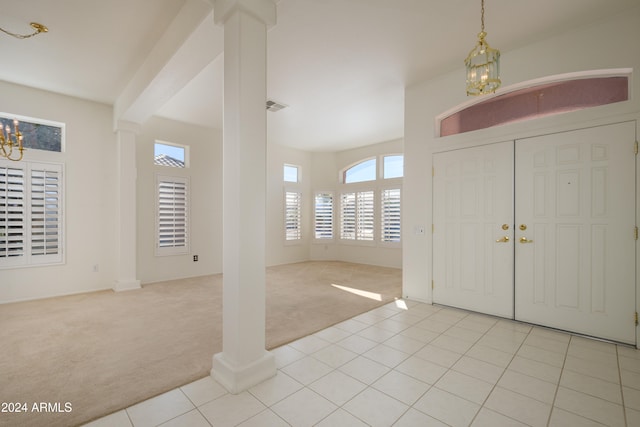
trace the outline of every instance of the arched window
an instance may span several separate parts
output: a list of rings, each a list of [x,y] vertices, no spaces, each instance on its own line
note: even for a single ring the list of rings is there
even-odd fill
[[[371,181],[376,180],[376,158],[368,159],[356,164],[349,168],[344,171],[343,178],[343,183],[355,183],[360,182]]]
[[[445,113],[438,119],[440,136],[448,136],[514,122],[521,121],[629,100],[629,70],[613,70],[556,76],[521,84],[516,88],[485,98],[478,102],[460,108],[453,112]]]

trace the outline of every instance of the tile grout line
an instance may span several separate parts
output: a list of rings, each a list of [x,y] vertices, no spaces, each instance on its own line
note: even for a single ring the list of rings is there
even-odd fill
[[[628,425],[627,418],[627,409],[625,404],[624,389],[622,378],[620,362],[620,356],[618,350],[618,346],[616,343],[615,347],[617,367],[618,367],[618,374],[620,385],[621,401],[623,412],[623,419],[626,427]]]
[[[365,388],[353,396],[347,401],[341,405],[338,405],[313,390],[309,388],[309,390],[319,395],[323,398],[336,406],[336,409],[328,414],[320,420],[315,425],[316,425],[323,421],[335,413],[339,410],[342,410],[367,425],[371,425],[359,417],[343,408],[346,404],[354,399],[363,393],[368,389],[372,389],[381,393],[391,398],[409,407],[394,421],[394,424],[412,408],[412,405],[407,405],[394,397],[373,387],[372,388],[373,383],[369,384],[363,383],[365,385]],[[362,383],[359,379],[355,378],[350,375],[339,370],[339,367],[335,368],[332,367],[333,370],[314,381],[315,382],[328,375],[333,372],[338,371],[344,374],[357,381]],[[375,322],[367,327],[372,327],[381,322],[389,319],[393,317],[399,313],[396,313],[392,315]],[[379,362],[368,358],[362,353],[357,353],[356,359],[358,357],[363,357],[366,359],[376,363],[381,363]],[[399,335],[401,331],[397,332],[394,332],[394,335],[387,339],[387,340]],[[395,370],[395,367],[394,367],[380,377],[381,378],[386,375],[390,372]],[[376,342],[376,346],[383,344],[386,340],[382,342],[372,341]],[[358,331],[345,338],[346,339],[353,335],[357,335],[357,334],[362,331]],[[407,327],[401,330],[404,331],[410,327]],[[339,345],[337,342],[331,344]],[[362,338],[368,339],[359,335],[358,336]],[[347,362],[339,366],[344,366]],[[304,385],[305,389],[309,386]],[[379,378],[374,381],[375,383]],[[411,309],[407,309],[408,312]],[[386,365],[382,365],[386,367]]]
[[[498,385],[498,384],[506,372],[516,356],[518,352],[534,328],[530,328],[527,334],[513,354],[509,362],[503,369],[502,373],[496,381],[480,406],[480,408],[471,421],[470,426],[475,421],[478,415],[485,406],[489,398],[492,394]],[[482,337],[478,339],[478,341],[482,338],[486,336],[488,332],[498,325],[500,319],[498,319],[496,323],[483,334]],[[506,417],[522,423],[522,421],[515,419],[510,416],[501,413],[497,411],[494,411]],[[486,409],[491,410],[490,407]]]
[[[551,406],[551,410],[547,419],[547,426],[549,426],[551,421],[552,416],[557,405],[555,405],[558,393],[564,372],[567,358],[568,356],[570,346],[573,339],[573,335],[569,335],[569,340],[567,344],[560,373],[560,377],[558,379],[558,383],[556,384],[556,388]]]

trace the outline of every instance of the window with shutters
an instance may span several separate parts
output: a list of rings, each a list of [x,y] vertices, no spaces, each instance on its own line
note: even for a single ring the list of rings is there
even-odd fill
[[[341,171],[341,179],[338,214],[339,239],[344,242],[361,243],[367,245],[399,246],[401,239],[401,195],[402,179],[404,174],[402,154],[387,154],[372,158],[365,159],[355,163]]]
[[[369,241],[374,241],[374,224],[375,220],[374,199],[374,191],[355,192],[343,193],[341,199],[341,233],[340,238],[344,240]]]
[[[381,192],[381,242],[400,242],[401,238],[401,191],[398,187],[393,189],[383,189]]]
[[[334,238],[333,231],[334,206],[333,205],[334,196],[332,192],[319,192],[315,194],[314,215],[314,221],[315,239],[322,240],[330,240]]]
[[[0,268],[63,263],[62,229],[63,219],[63,167],[59,164],[47,164],[23,161],[18,163],[0,160]]]
[[[189,179],[186,177],[174,177],[157,175],[157,212],[156,255],[160,256],[188,254],[190,241],[189,234]]]
[[[302,237],[301,224],[302,202],[302,195],[300,192],[292,191],[285,191],[285,239],[288,241],[299,241]]]

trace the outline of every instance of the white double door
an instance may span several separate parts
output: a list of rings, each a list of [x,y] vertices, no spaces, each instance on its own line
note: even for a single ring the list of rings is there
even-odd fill
[[[433,302],[627,343],[635,344],[635,200],[635,121],[517,140],[434,154],[433,207],[434,226],[433,241]]]

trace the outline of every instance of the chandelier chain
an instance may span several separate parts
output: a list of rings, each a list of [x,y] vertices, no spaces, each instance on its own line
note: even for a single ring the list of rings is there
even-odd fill
[[[34,36],[43,32],[48,32],[48,28],[45,26],[41,24],[35,22],[31,22],[33,23],[30,23],[31,27],[35,30],[33,33],[29,34],[19,34],[11,32],[0,27],[0,31],[4,32],[5,34],[9,35],[18,39],[26,39]]]
[[[481,0],[481,31],[484,32],[485,25],[484,20],[484,14],[485,10],[484,5],[484,0]]]

